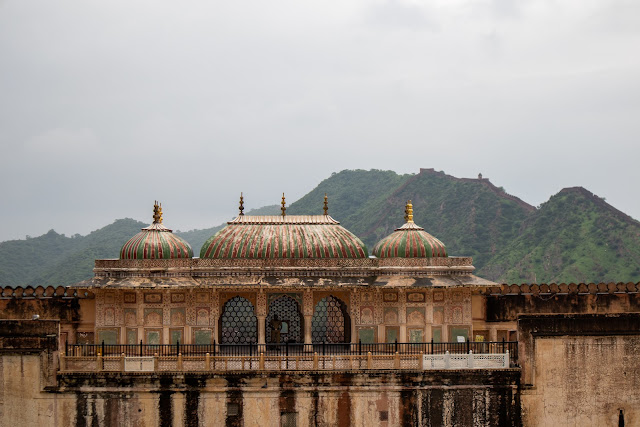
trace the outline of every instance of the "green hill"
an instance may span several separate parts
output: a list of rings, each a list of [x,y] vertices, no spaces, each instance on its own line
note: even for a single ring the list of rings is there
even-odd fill
[[[499,282],[561,282],[638,281],[640,277],[640,223],[607,204],[604,200],[581,188],[564,189],[537,209],[492,184],[486,179],[461,179],[428,169],[421,169],[419,174],[400,175],[392,171],[370,170],[348,170],[333,174],[306,195],[287,208],[287,214],[321,214],[325,192],[329,197],[329,214],[362,239],[371,251],[376,242],[404,223],[404,205],[408,199],[412,199],[415,223],[445,243],[451,256],[473,256],[478,275]],[[94,259],[117,257],[123,243],[148,224],[130,219],[122,219],[84,236],[65,237],[52,230],[42,236],[0,243],[0,285],[57,285],[74,283],[91,277]],[[226,224],[210,228],[176,233],[190,243],[196,255],[205,241]],[[280,205],[273,205],[249,211],[248,215],[280,215]]]
[[[380,207],[391,194],[405,183],[413,175],[399,175],[392,171],[372,170],[368,171],[360,170],[346,170],[339,173],[335,173],[323,181],[314,189],[297,201],[291,204],[287,209],[287,214],[296,215],[304,214],[309,215],[318,215],[323,213],[324,194],[329,196],[329,214],[344,224],[350,230],[363,239],[355,228],[362,220],[371,215],[375,215],[380,209]],[[361,216],[365,212],[365,217]]]
[[[74,239],[66,237],[51,230],[47,233],[38,237],[4,242],[0,244],[0,285],[11,285],[28,284],[34,275],[55,265],[72,251],[75,243]]]
[[[564,189],[552,197],[525,221],[517,238],[504,247],[477,273],[482,276],[493,278],[506,283],[617,282],[637,281],[640,277],[640,223],[609,205],[601,199],[581,187]]]

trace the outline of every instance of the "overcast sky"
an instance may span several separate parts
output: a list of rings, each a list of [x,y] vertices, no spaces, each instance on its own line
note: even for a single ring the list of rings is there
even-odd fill
[[[640,1],[575,0],[379,1],[375,0],[305,1],[298,0],[176,1],[0,0],[0,241],[39,235],[52,228],[67,235],[84,234],[125,216],[150,222],[154,198],[162,201],[166,226],[182,230],[214,226],[236,215],[238,194],[244,191],[247,209],[278,203],[283,190],[292,203],[334,172],[346,169],[387,169],[407,174],[431,167],[462,178],[482,175],[531,204],[538,205],[564,187],[583,186],[635,218],[640,218],[639,176],[640,126]]]

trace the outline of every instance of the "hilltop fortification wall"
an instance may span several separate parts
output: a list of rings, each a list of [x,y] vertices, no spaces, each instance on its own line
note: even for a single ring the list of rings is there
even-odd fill
[[[420,168],[420,174],[431,174],[447,176],[450,179],[461,182],[479,183],[485,186],[499,196],[513,201],[526,210],[530,212],[536,209],[534,206],[530,205],[519,198],[506,192],[501,188],[497,187],[487,178],[482,178],[481,175],[477,178],[460,178],[449,175],[442,172],[438,172],[431,168]]]

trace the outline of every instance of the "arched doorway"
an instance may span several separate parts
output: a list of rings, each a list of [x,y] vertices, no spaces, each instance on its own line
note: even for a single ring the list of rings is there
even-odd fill
[[[346,304],[338,298],[330,295],[320,300],[316,305],[312,319],[312,341],[315,344],[330,343],[349,343],[351,339],[350,320]]]
[[[226,302],[220,320],[220,329],[219,338],[221,344],[249,344],[257,342],[257,317],[256,317],[253,304],[244,297],[236,296]]]
[[[270,302],[268,314],[266,321],[266,342],[271,344],[290,343],[299,343],[303,342],[303,338],[302,334],[303,328],[303,319],[300,310],[299,302],[287,295],[283,295]],[[279,342],[274,342],[273,326],[276,315],[280,325],[280,338]]]

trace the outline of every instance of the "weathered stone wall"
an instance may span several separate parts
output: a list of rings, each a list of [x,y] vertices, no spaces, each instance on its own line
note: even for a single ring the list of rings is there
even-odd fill
[[[405,425],[444,426],[520,426],[519,403],[517,389],[518,372],[514,370],[488,372],[454,371],[423,374],[369,373],[330,374],[310,373],[222,376],[199,374],[136,375],[132,374],[65,375],[59,378],[61,386],[43,390],[39,381],[39,358],[32,356],[6,356],[2,358],[2,394],[0,398],[0,425],[25,426],[246,426],[263,426],[279,425],[281,416],[294,416],[298,426],[360,426],[364,427]]]
[[[81,300],[74,298],[65,299],[61,298],[33,299],[21,298],[12,298],[8,299],[0,299],[0,319],[30,320],[34,314],[39,315],[41,319],[56,319],[68,324],[79,323],[81,316]]]
[[[296,419],[297,426],[375,426],[416,425],[433,426],[520,425],[517,370],[496,371],[445,371],[422,373],[375,372],[323,373],[313,372],[217,375],[213,374],[153,375],[109,374],[65,375],[60,377],[60,385],[55,394],[66,396],[56,415],[59,422],[71,421],[71,425],[126,426],[254,426],[279,425],[281,417],[291,416]],[[45,392],[42,399],[50,399]]]
[[[547,425],[562,426],[591,425],[595,426],[616,425],[623,419],[625,426],[640,426],[640,314],[636,314],[524,316],[519,319],[519,330],[521,341],[521,358],[524,388],[521,396],[524,425]]]
[[[638,360],[640,349],[640,336],[606,336],[584,337],[564,337],[542,338],[537,340],[535,353],[536,361],[534,387],[523,391],[522,397],[525,425],[584,426],[618,426],[620,410],[623,410],[624,426],[640,426],[640,364]]]

